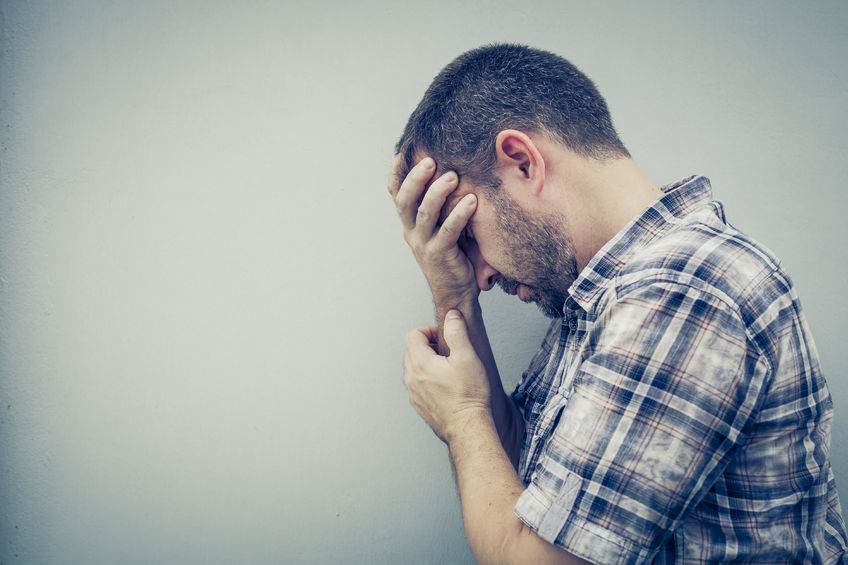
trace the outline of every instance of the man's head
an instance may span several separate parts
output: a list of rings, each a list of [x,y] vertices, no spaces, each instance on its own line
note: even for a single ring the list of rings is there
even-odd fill
[[[544,149],[561,148],[578,158],[598,162],[610,162],[630,156],[613,128],[606,104],[590,80],[569,62],[551,53],[516,45],[495,45],[470,51],[457,58],[438,74],[410,118],[396,148],[400,159],[399,178],[404,178],[414,164],[426,155],[434,159],[439,172],[457,171],[461,184],[446,205],[446,214],[464,193],[477,192],[479,205],[469,223],[473,237],[462,237],[458,243],[471,261],[481,290],[497,283],[507,292],[538,303],[545,315],[559,316],[569,287],[578,274],[575,247],[562,210],[554,211],[538,197],[527,203],[524,194],[553,194],[546,185]]]
[[[496,284],[509,294],[517,294],[524,302],[535,301],[544,314],[559,318],[570,285],[578,276],[577,252],[564,215],[552,204],[550,194],[557,191],[550,186],[557,184],[546,173],[546,165],[563,164],[554,157],[553,144],[515,130],[504,130],[497,135],[496,148],[501,184],[497,189],[483,188],[466,179],[460,179],[459,185],[448,197],[442,209],[438,224],[444,223],[463,197],[469,193],[477,193],[477,205],[457,243],[471,263],[480,290],[489,290]]]
[[[599,159],[629,157],[628,152],[614,130],[606,104],[590,79],[566,60],[552,53],[518,45],[502,44],[483,47],[462,54],[442,70],[433,81],[410,118],[396,147],[396,153],[403,155],[405,167],[399,172],[404,176],[414,164],[415,154],[425,154],[434,158],[440,171],[453,170],[477,184],[495,187],[500,183],[496,174],[495,140],[500,131],[511,129],[540,134],[560,143],[578,155]]]

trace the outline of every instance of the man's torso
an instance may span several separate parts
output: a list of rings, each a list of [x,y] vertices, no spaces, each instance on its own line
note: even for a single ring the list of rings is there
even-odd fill
[[[544,343],[513,396],[525,416],[526,431],[519,472],[528,488],[515,509],[519,516],[551,541],[605,562],[759,560],[828,562],[845,550],[846,536],[828,455],[832,404],[814,346],[791,282],[772,254],[725,223],[721,205],[712,201],[708,181],[699,176],[675,186],[602,249],[572,286],[562,320],[553,323]]]

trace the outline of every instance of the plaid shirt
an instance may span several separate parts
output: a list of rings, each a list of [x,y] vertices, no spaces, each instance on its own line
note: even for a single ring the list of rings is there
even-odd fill
[[[829,459],[832,404],[813,342],[791,281],[770,252],[726,223],[721,203],[712,201],[709,180],[695,177],[665,189],[665,194],[602,248],[571,287],[562,320],[556,320],[513,396],[527,423],[518,472],[527,486],[514,509],[518,516],[544,539],[590,561],[607,564],[644,563],[713,563],[717,562],[816,563],[847,562],[848,539]]]

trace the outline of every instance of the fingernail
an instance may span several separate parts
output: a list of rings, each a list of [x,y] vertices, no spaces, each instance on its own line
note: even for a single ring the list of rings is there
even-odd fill
[[[446,319],[460,319],[461,315],[459,311],[454,309],[448,311],[446,315]]]
[[[453,183],[457,180],[457,176],[455,172],[451,171],[449,171],[443,175],[444,180],[449,183]]]
[[[463,198],[464,204],[464,205],[469,206],[473,205],[476,201],[476,195],[472,194],[468,194]]]
[[[428,157],[422,160],[422,166],[426,169],[432,169],[434,166],[434,160]]]

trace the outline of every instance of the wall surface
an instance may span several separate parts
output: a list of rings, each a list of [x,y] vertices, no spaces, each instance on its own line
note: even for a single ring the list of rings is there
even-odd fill
[[[848,2],[808,2],[475,2],[108,2],[3,0],[0,4],[0,542],[0,564],[288,563],[315,564],[471,563],[445,450],[411,409],[401,379],[403,334],[432,320],[427,288],[403,242],[384,181],[394,142],[431,78],[459,52],[492,41],[526,42],[565,55],[590,75],[607,98],[618,130],[639,164],[658,185],[698,172],[709,176],[733,223],[777,251],[797,283],[835,399],[834,468],[848,498],[848,348],[844,346],[848,305],[839,297],[848,281],[846,132],[848,128]],[[483,296],[490,332],[508,388],[513,387],[547,325],[535,309],[497,291]]]

